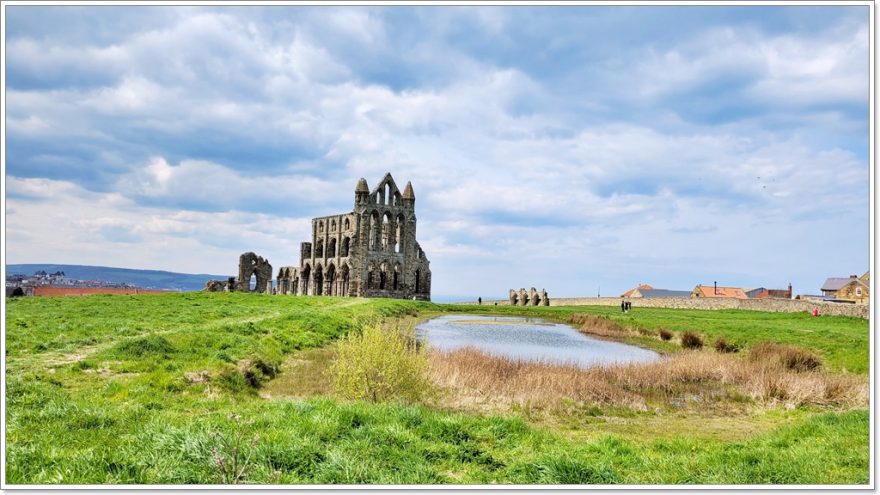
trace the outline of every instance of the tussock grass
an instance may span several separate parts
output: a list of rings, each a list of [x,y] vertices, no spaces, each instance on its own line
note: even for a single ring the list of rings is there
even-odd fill
[[[737,344],[729,342],[722,336],[719,336],[714,342],[713,346],[717,352],[722,353],[734,353],[739,351],[739,347]]]
[[[751,361],[777,364],[789,370],[796,371],[814,371],[822,368],[822,360],[816,353],[808,349],[793,345],[780,344],[767,342],[762,342],[752,346],[749,351],[749,357]]]
[[[792,407],[804,405],[828,405],[849,407],[866,406],[868,396],[868,384],[865,376],[837,375],[822,373],[796,373],[778,365],[749,361],[733,355],[699,351],[682,352],[654,363],[585,367],[528,362],[483,354],[471,347],[446,353],[436,352],[431,355],[431,376],[438,383],[465,398],[458,405],[466,406],[468,397],[480,397],[483,404],[511,405],[516,403],[540,407],[554,407],[564,399],[645,410],[650,403],[679,406],[682,399],[701,393],[695,385],[707,385],[698,400],[700,404],[717,403],[733,399],[727,394],[717,392],[730,385],[740,394],[762,404]]]
[[[702,348],[704,344],[701,336],[693,332],[689,331],[686,331],[681,334],[681,344],[683,348],[688,349],[698,349]]]
[[[674,336],[673,332],[667,329],[663,328],[662,328],[658,330],[659,337],[664,341],[668,341],[671,340]]]

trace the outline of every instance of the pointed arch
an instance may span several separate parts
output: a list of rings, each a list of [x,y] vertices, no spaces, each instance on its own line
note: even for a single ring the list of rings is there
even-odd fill
[[[327,268],[325,278],[327,287],[326,294],[329,296],[334,296],[338,295],[336,285],[336,270],[334,264],[330,263]]]
[[[340,271],[340,279],[341,277],[340,286],[340,296],[349,296],[350,294],[349,288],[350,282],[350,270],[349,266],[346,262],[342,267]]]
[[[302,270],[301,279],[301,295],[310,295],[311,272],[311,268],[310,264],[306,263]]]
[[[315,269],[314,278],[314,295],[322,296],[324,292],[323,288],[324,280],[324,275],[322,265],[318,264]]]
[[[340,250],[340,256],[344,257],[348,257],[350,253],[350,237],[344,237],[342,241],[341,247]]]
[[[330,258],[334,258],[336,257],[337,245],[337,238],[333,238],[329,240],[327,252],[327,257]]]

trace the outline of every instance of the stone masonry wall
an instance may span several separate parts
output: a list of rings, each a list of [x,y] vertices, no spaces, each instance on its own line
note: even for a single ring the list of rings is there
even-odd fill
[[[734,309],[774,312],[810,312],[814,307],[818,308],[821,315],[848,316],[869,319],[869,305],[830,303],[780,299],[746,299],[724,298],[628,298],[634,308],[640,307],[709,310]],[[609,298],[550,298],[550,306],[574,306],[583,305],[606,306],[619,306],[622,299],[617,297]],[[497,301],[483,301],[482,305],[509,305],[509,300],[499,300]]]

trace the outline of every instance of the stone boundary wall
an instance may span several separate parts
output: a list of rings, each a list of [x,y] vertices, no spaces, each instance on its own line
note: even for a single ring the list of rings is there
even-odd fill
[[[633,308],[643,307],[656,308],[690,309],[707,310],[734,309],[773,312],[809,312],[815,307],[819,309],[821,315],[846,316],[869,319],[869,305],[805,301],[804,300],[770,299],[703,298],[684,298],[627,298],[632,304]],[[550,297],[550,306],[577,306],[582,305],[605,306],[619,306],[623,299],[618,297],[604,298],[591,297],[581,298],[554,298]],[[509,300],[483,301],[482,305],[509,305]],[[474,302],[466,304],[477,304]]]
[[[130,288],[93,288],[59,287],[35,287],[33,296],[42,297],[73,296],[104,295],[108,294],[117,295],[159,294],[178,292],[174,291],[152,289]]]

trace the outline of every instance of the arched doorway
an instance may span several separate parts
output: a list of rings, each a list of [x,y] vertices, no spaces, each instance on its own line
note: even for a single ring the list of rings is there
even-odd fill
[[[326,293],[330,296],[338,296],[338,289],[336,286],[336,272],[334,264],[330,264],[327,269],[326,276],[327,285],[327,289]]]
[[[345,296],[349,296],[349,290],[350,270],[347,264],[344,264],[341,269],[341,294],[339,295]]]
[[[315,270],[314,281],[314,291],[315,295],[323,295],[323,285],[324,279],[322,266],[318,265]]]
[[[311,268],[308,264],[303,268],[301,277],[302,281],[301,288],[301,295],[309,295],[309,290],[311,279]]]

